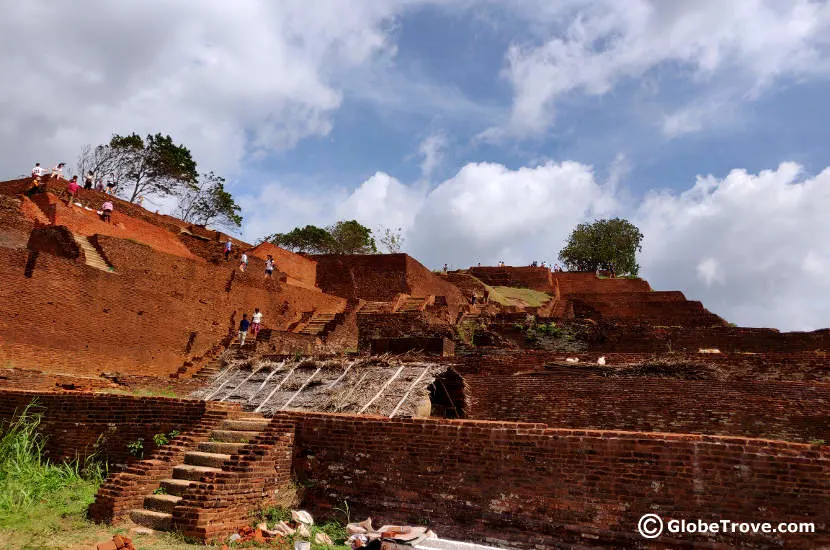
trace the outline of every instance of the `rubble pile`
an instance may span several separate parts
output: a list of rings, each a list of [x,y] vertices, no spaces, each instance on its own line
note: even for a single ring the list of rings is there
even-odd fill
[[[291,511],[291,522],[282,520],[273,523],[270,529],[267,522],[261,522],[254,526],[241,526],[229,537],[227,542],[233,544],[242,544],[251,542],[289,549],[292,542],[295,550],[309,550],[311,542],[318,546],[334,546],[335,542],[322,530],[313,530],[314,520],[307,511]],[[346,530],[349,538],[344,543],[354,549],[375,550],[412,550],[427,539],[437,539],[436,534],[427,528],[418,526],[385,525],[375,530],[372,524],[372,517],[361,522],[348,524]],[[228,545],[223,545],[222,550],[229,550]]]
[[[368,518],[362,522],[347,524],[347,530],[349,537],[346,543],[354,549],[363,548],[367,550],[408,550],[415,547],[428,538],[437,538],[436,534],[426,527],[418,526],[385,525],[376,530],[372,525],[372,518]]]

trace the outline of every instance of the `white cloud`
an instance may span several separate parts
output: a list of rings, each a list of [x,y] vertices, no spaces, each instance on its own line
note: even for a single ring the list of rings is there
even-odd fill
[[[535,167],[510,170],[497,163],[474,163],[464,166],[455,176],[440,183],[421,200],[418,193],[392,179],[394,193],[383,192],[392,200],[384,200],[377,194],[371,194],[378,202],[371,202],[373,210],[381,213],[381,219],[389,220],[396,201],[411,222],[400,224],[405,229],[407,251],[428,265],[436,266],[447,262],[466,267],[479,262],[494,263],[500,260],[522,262],[532,259],[553,261],[570,229],[587,216],[600,215],[615,206],[605,187],[595,182],[591,167],[575,162],[554,163],[550,162]],[[363,193],[370,180],[355,193]]]
[[[428,136],[419,144],[419,155],[423,158],[420,166],[423,177],[430,178],[443,162],[444,156],[444,151],[448,145],[446,133],[438,131]]]
[[[608,182],[598,184],[592,167],[574,162],[553,162],[512,170],[494,163],[471,163],[424,195],[387,174],[377,173],[333,208],[339,217],[355,217],[364,224],[405,228],[405,251],[433,268],[446,262],[457,268],[478,264],[492,265],[501,260],[523,266],[534,260],[553,262],[573,227],[585,220],[619,215],[630,219],[646,234],[640,259],[642,275],[658,290],[682,290],[689,299],[700,299],[707,308],[740,325],[774,327],[787,330],[815,329],[827,326],[830,318],[830,216],[825,215],[830,199],[830,168],[815,177],[804,177],[800,165],[789,163],[755,174],[735,169],[724,178],[698,177],[693,186],[680,194],[664,191],[650,193],[638,207],[626,208],[618,198],[625,190],[616,190],[616,173],[624,169],[625,159],[619,156],[612,165]]]
[[[695,82],[702,84],[717,82],[739,92],[732,100],[756,97],[779,79],[829,73],[830,65],[826,52],[830,27],[830,5],[826,2],[803,0],[780,2],[773,0],[732,0],[726,5],[718,0],[679,0],[668,2],[656,0],[603,1],[571,0],[540,11],[537,2],[524,3],[522,12],[538,21],[534,26],[543,37],[543,43],[515,43],[508,51],[505,75],[515,90],[511,118],[506,128],[492,128],[485,136],[540,134],[553,123],[557,101],[567,94],[577,92],[597,96],[607,93],[623,80],[641,78],[658,69],[670,66],[685,72]],[[712,119],[711,110],[692,105],[664,122],[668,134],[699,130],[706,118]]]
[[[369,63],[379,54],[394,55],[394,45],[389,42],[388,22],[412,2],[367,1],[349,4],[335,0],[300,1],[288,0],[275,4],[245,0],[231,2],[196,0],[171,3],[158,0],[114,2],[92,0],[79,6],[33,0],[25,2],[5,2],[0,20],[0,52],[0,70],[6,83],[0,90],[3,117],[0,121],[0,163],[24,171],[35,159],[47,164],[57,160],[73,162],[82,144],[106,141],[112,132],[166,132],[192,148],[197,160],[212,170],[231,171],[242,158],[289,148],[304,137],[326,135],[331,127],[331,113],[340,107],[343,98],[332,78]]]
[[[830,218],[825,213],[830,200],[830,168],[814,177],[803,177],[801,167],[792,163],[783,163],[776,169],[752,174],[736,169],[723,178],[700,177],[692,188],[678,195],[665,192],[651,194],[633,216],[645,236],[641,262],[644,274],[656,289],[681,289],[691,298],[701,299],[705,306],[733,322],[750,326],[769,326],[787,329],[813,329],[827,326],[830,315],[828,272],[830,268]]]
[[[370,227],[377,228],[384,227],[392,229],[408,229],[413,226],[415,217],[420,210],[423,199],[422,193],[403,184],[386,173],[378,172],[367,180],[351,193],[347,199],[337,206],[336,210],[338,219],[354,219]]]
[[[715,258],[709,257],[701,260],[696,268],[698,278],[701,280],[709,287],[716,283],[724,284],[725,282],[719,263]]]

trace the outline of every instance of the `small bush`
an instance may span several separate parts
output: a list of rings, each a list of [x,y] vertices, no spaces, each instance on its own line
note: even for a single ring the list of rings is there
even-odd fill
[[[129,454],[137,458],[143,458],[144,448],[143,442],[143,438],[139,438],[127,444]]]

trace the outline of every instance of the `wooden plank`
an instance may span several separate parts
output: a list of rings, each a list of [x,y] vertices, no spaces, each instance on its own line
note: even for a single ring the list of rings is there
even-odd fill
[[[380,389],[371,400],[358,411],[358,414],[361,414],[379,398],[389,385],[397,378],[404,368],[404,366],[401,366]]]
[[[320,371],[322,367],[318,367],[316,371],[310,376],[292,396],[279,410],[284,410],[302,391],[312,380]]]
[[[296,366],[291,368],[287,374],[280,382],[268,395],[262,403],[256,408],[254,412],[259,412],[263,407],[273,396],[279,389],[289,378],[296,368]]]
[[[402,405],[405,402],[409,395],[416,386],[429,371],[429,367],[426,367],[415,380],[399,402],[398,403],[390,415],[390,418],[394,417],[394,416]]]

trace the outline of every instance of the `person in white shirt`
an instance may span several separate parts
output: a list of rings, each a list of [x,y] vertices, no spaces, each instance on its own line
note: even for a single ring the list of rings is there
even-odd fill
[[[41,178],[43,175],[43,169],[40,165],[40,163],[36,163],[32,171],[31,175],[32,179],[30,187],[26,194],[29,197],[44,190],[41,187]]]
[[[245,272],[248,265],[248,259],[247,254],[243,252],[240,259],[240,263],[239,267],[240,271]]]
[[[252,318],[251,330],[253,334],[255,339],[256,339],[258,332],[260,331],[262,319],[263,316],[259,309],[260,308],[256,308]]]
[[[62,172],[63,168],[66,164],[62,162],[56,165],[52,170],[50,179],[59,179],[63,176]]]

